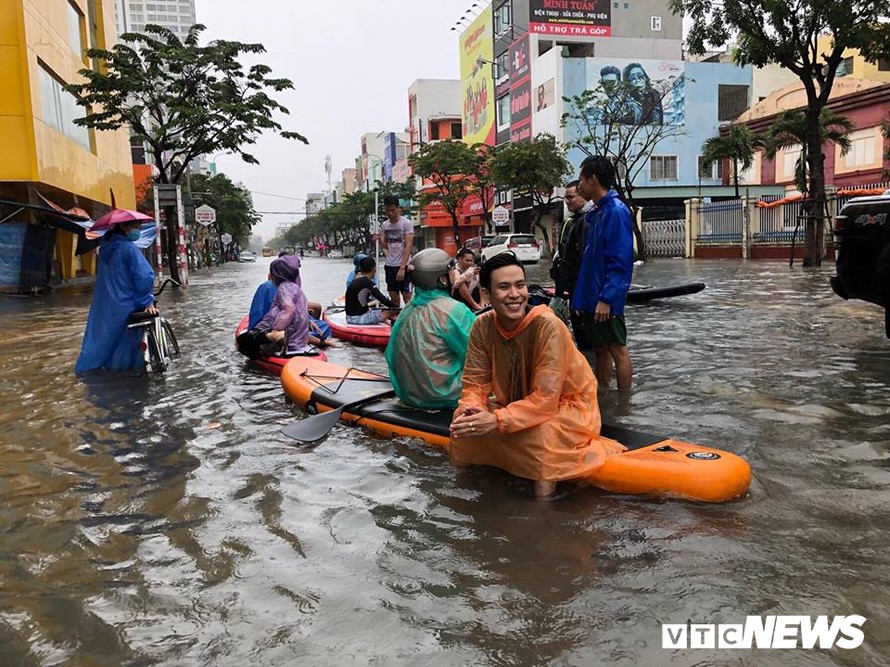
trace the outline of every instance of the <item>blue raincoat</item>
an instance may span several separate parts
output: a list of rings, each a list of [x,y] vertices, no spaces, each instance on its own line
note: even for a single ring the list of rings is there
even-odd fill
[[[610,190],[586,215],[587,233],[581,267],[572,297],[571,308],[594,313],[598,301],[610,304],[612,316],[623,316],[633,270],[633,226],[629,209],[619,198],[616,190]]]
[[[271,280],[267,280],[256,289],[250,308],[248,330],[255,328],[271,308],[277,289],[276,284]]]
[[[143,355],[140,348],[141,330],[127,328],[128,316],[135,311],[141,311],[153,304],[154,271],[135,244],[119,233],[109,233],[102,238],[98,257],[96,282],[80,355],[75,366],[75,373],[82,373],[102,368],[117,371],[140,369],[144,364]]]

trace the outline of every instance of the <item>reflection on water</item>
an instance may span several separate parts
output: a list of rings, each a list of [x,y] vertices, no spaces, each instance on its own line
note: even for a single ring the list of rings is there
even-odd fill
[[[709,287],[699,294],[628,309],[636,388],[623,405],[613,392],[602,394],[603,414],[629,426],[711,444],[748,456],[757,478],[748,499],[720,506],[623,498],[576,486],[552,503],[533,503],[526,484],[492,469],[454,469],[443,454],[410,440],[385,440],[343,426],[315,447],[296,446],[277,432],[296,412],[284,399],[278,380],[248,367],[233,349],[233,332],[270,260],[253,265],[231,265],[196,276],[186,294],[164,294],[161,307],[175,325],[184,353],[162,380],[103,375],[79,381],[72,373],[90,298],[89,291],[0,300],[0,664],[351,664],[522,665],[888,664],[890,615],[886,598],[890,545],[886,524],[890,430],[890,350],[878,308],[835,298],[826,285],[829,272],[790,271],[781,263],[662,261],[637,269],[634,282],[656,285],[701,278]],[[729,654],[712,651],[664,652],[660,648],[662,622],[739,622],[746,614],[864,614],[866,643],[854,651]],[[303,273],[309,297],[326,303],[339,294],[351,261],[306,258]],[[381,352],[344,345],[329,354],[333,362],[383,371]],[[546,266],[531,268],[531,280],[544,281]]]

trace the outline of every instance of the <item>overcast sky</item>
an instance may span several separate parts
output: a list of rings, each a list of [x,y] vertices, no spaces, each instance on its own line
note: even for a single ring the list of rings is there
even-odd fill
[[[272,75],[292,79],[295,89],[276,97],[291,113],[279,119],[284,127],[306,135],[310,145],[266,135],[250,150],[262,164],[252,166],[226,154],[215,159],[219,169],[254,192],[254,206],[259,211],[301,211],[304,202],[259,194],[266,193],[304,199],[307,192],[322,192],[328,188],[323,159],[330,153],[333,165],[332,180],[337,181],[343,169],[352,166],[360,150],[360,136],[365,132],[403,131],[408,124],[407,89],[418,78],[459,78],[458,33],[450,30],[474,0],[261,0],[245,1],[196,0],[197,21],[207,26],[204,38],[263,43],[267,52],[258,60],[272,67]],[[295,216],[267,215],[255,231],[268,240],[274,233],[276,224],[301,219]]]

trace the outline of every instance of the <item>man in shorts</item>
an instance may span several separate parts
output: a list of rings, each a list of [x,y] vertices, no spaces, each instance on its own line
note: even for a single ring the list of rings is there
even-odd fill
[[[376,273],[376,263],[374,258],[365,256],[359,263],[359,272],[347,289],[345,296],[346,322],[351,325],[372,325],[394,320],[398,314],[398,310],[381,310],[371,306],[372,298],[389,309],[398,308],[389,299],[378,290],[373,280]]]
[[[589,156],[581,163],[578,189],[584,197],[594,202],[594,206],[586,215],[587,230],[581,267],[572,297],[572,308],[581,311],[588,339],[594,346],[596,357],[596,376],[601,387],[609,387],[612,360],[614,361],[619,391],[629,390],[632,382],[632,365],[628,350],[624,310],[633,270],[633,232],[631,214],[614,189],[615,170],[608,158],[601,156]]]
[[[385,272],[386,286],[391,301],[398,307],[400,303],[399,297],[400,293],[405,304],[409,303],[411,295],[410,285],[406,277],[407,265],[413,250],[414,228],[413,223],[402,215],[398,197],[393,195],[388,195],[383,199],[384,209],[389,219],[381,226],[381,240],[386,253],[384,268]]]

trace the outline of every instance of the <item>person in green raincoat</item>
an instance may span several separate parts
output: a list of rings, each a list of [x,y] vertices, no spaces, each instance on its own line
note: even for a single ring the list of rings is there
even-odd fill
[[[475,317],[468,307],[450,296],[449,271],[453,263],[452,257],[439,248],[430,248],[418,252],[409,262],[410,280],[416,290],[412,299],[403,309],[394,324],[385,354],[389,367],[391,381],[398,399],[414,407],[425,409],[443,409],[456,407],[461,394],[461,379],[470,333]]]

